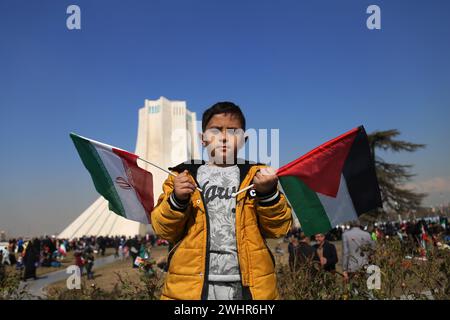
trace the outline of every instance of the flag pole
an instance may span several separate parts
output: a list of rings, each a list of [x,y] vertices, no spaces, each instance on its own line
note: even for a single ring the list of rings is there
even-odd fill
[[[245,191],[254,187],[254,184],[252,184],[242,189],[237,192],[231,194],[232,197],[236,197],[239,194]]]
[[[174,176],[178,176],[172,172],[161,167],[155,164],[140,157],[137,158],[144,162],[149,164],[165,172],[170,175]],[[203,192],[202,188],[196,187],[197,190],[201,192]]]

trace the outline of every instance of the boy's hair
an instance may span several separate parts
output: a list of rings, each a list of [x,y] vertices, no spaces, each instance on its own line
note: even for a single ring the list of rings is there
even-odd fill
[[[246,123],[244,115],[241,110],[240,107],[232,102],[225,101],[223,102],[218,102],[209,108],[203,113],[202,120],[202,130],[204,133],[208,123],[214,115],[219,114],[232,114],[236,116],[240,120],[242,129],[245,131]]]

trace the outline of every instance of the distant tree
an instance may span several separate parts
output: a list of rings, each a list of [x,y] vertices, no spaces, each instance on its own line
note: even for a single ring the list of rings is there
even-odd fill
[[[375,152],[378,150],[397,152],[413,152],[426,146],[423,144],[417,144],[405,141],[394,139],[401,133],[395,129],[383,131],[376,131],[368,135],[369,142],[374,160],[383,203],[386,209],[391,209],[400,213],[405,212],[419,208],[423,199],[427,195],[423,193],[418,193],[403,187],[415,174],[411,173],[412,165],[404,164],[388,163]]]

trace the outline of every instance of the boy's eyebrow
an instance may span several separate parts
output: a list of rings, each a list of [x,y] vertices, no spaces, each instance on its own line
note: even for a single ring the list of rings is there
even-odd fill
[[[236,126],[232,126],[228,127],[220,126],[216,125],[218,126],[212,126],[207,128],[206,130],[211,129],[224,129],[222,128],[231,129],[241,129],[241,128]]]

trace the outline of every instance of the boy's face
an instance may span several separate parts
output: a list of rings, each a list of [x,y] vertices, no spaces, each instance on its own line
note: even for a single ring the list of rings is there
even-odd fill
[[[216,164],[234,164],[236,159],[238,150],[243,146],[244,141],[244,133],[241,122],[234,114],[225,113],[221,114],[217,114],[212,117],[208,123],[202,136],[202,142],[204,147],[206,147],[211,161]]]

